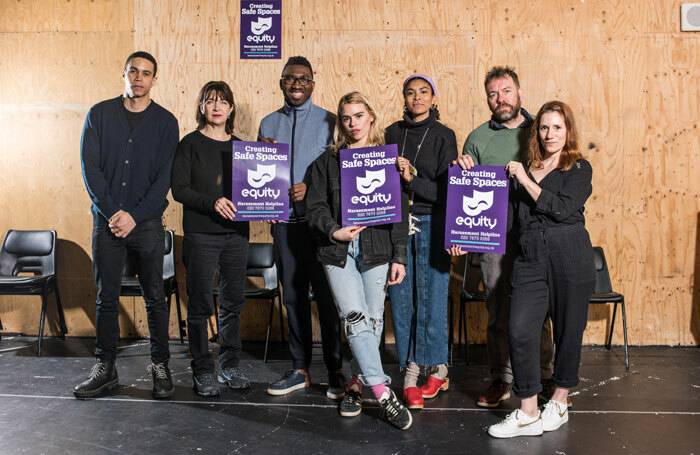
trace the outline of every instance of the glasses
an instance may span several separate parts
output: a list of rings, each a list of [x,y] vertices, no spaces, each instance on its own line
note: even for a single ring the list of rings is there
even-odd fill
[[[286,75],[288,76],[283,76],[281,79],[284,84],[289,86],[293,85],[297,82],[302,86],[308,86],[310,82],[314,81],[313,80],[305,76],[299,77],[292,76],[290,75]]]

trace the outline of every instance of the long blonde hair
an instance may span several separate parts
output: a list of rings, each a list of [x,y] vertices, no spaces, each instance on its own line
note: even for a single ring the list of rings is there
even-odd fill
[[[371,104],[366,96],[359,92],[353,91],[341,97],[338,106],[336,123],[334,137],[335,135],[335,143],[332,149],[336,152],[341,149],[346,148],[350,143],[350,139],[346,134],[342,123],[341,114],[342,108],[348,104],[363,104],[370,115],[374,120],[370,127],[369,136],[365,145],[369,147],[374,146],[384,145],[384,132],[380,125],[379,119]]]

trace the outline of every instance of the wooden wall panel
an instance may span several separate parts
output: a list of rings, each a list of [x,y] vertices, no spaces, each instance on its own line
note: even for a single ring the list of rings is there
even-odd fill
[[[0,0],[0,32],[47,32],[70,31],[76,32],[95,31],[131,31],[133,23],[133,0],[56,0],[52,1],[32,0]]]
[[[631,344],[698,344],[700,340],[700,293],[697,288],[700,257],[698,241],[700,144],[699,128],[700,35],[679,32],[679,0],[660,2],[649,0],[556,0],[515,2],[503,0],[432,0],[414,3],[397,0],[283,0],[283,59],[272,61],[239,60],[239,1],[163,0],[74,0],[28,1],[0,0],[0,78],[0,144],[8,171],[0,175],[0,233],[10,228],[52,228],[58,229],[60,282],[71,335],[93,335],[95,289],[91,271],[89,202],[80,175],[78,152],[80,129],[89,105],[120,93],[122,60],[134,49],[150,50],[159,59],[159,81],[153,92],[154,99],[178,116],[182,136],[193,130],[195,98],[200,87],[212,78],[229,81],[235,93],[237,110],[235,133],[243,139],[254,139],[260,119],[283,104],[278,82],[284,60],[291,55],[306,55],[314,66],[316,83],[314,102],[333,112],[341,95],[356,88],[371,96],[385,125],[402,116],[401,83],[409,73],[429,73],[437,82],[442,121],[455,130],[460,149],[470,130],[489,119],[482,79],[490,67],[501,63],[515,66],[521,78],[525,107],[534,114],[543,102],[559,98],[571,104],[580,126],[582,148],[594,167],[594,192],[587,205],[587,224],[593,243],[605,248],[614,289],[626,294]],[[0,297],[0,313],[8,331],[36,332],[37,298]],[[146,335],[145,314],[141,299],[124,299],[121,319],[123,336]],[[250,301],[243,312],[244,338],[263,339],[268,305]],[[592,306],[584,342],[600,345],[607,336],[612,307]],[[165,214],[166,227],[176,230],[177,272],[185,306],[184,271],[181,261],[181,205],[172,202]],[[481,304],[468,306],[471,341],[485,342],[486,312]],[[451,293],[458,298],[463,260],[453,260]],[[270,241],[268,224],[251,223],[252,241]],[[613,342],[622,343],[621,322],[617,322]],[[174,310],[171,317],[171,335],[177,336]],[[279,336],[276,315],[272,335]]]

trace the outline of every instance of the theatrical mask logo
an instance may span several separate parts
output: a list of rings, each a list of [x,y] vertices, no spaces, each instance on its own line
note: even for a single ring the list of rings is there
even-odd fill
[[[356,176],[356,186],[358,191],[362,194],[366,195],[371,193],[378,188],[384,185],[386,178],[385,173],[385,169],[381,169],[377,171],[366,170],[365,177]]]
[[[381,170],[374,171],[366,170],[364,177],[356,176],[356,188],[363,196],[354,196],[350,199],[353,204],[361,204],[366,206],[372,204],[387,204],[391,199],[391,194],[378,193],[374,193],[374,191],[384,185],[386,180],[385,169],[379,169]]]
[[[251,187],[255,188],[259,188],[271,181],[275,179],[276,173],[276,164],[267,165],[263,165],[258,163],[256,170],[248,169],[247,174],[248,183]]]
[[[459,225],[466,226],[470,228],[479,227],[494,229],[497,223],[497,219],[493,219],[485,216],[481,216],[477,218],[472,218],[487,210],[493,206],[493,191],[484,192],[473,190],[473,197],[463,196],[463,202],[462,209],[469,217],[457,217],[455,221]]]
[[[475,216],[492,207],[493,203],[493,191],[483,192],[474,190],[471,198],[467,196],[463,196],[463,211],[470,216]]]
[[[266,18],[262,17],[258,17],[257,22],[251,22],[251,30],[253,34],[257,35],[261,35],[272,27],[272,17],[268,17]]]

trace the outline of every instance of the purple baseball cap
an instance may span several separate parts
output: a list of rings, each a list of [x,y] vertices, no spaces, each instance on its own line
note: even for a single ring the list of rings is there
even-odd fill
[[[408,83],[412,80],[416,78],[420,78],[423,79],[428,82],[431,87],[433,91],[433,95],[437,97],[437,92],[436,87],[434,83],[431,78],[425,75],[421,74],[414,74],[410,76],[403,82],[403,88],[404,92]]]

